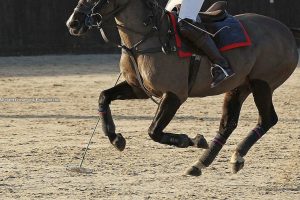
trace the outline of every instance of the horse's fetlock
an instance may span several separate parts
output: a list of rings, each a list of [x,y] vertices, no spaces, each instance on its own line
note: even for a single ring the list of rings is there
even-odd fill
[[[200,161],[195,162],[193,165],[193,166],[198,168],[199,169],[203,169],[208,167],[208,166],[204,164],[204,163],[199,160]]]
[[[240,154],[237,150],[232,156],[230,162],[232,165],[232,173],[236,174],[237,173],[244,167],[245,160]]]
[[[235,151],[232,156],[230,162],[231,163],[233,164],[238,162],[241,163],[245,161],[243,157],[241,156],[239,152]]]
[[[189,147],[191,143],[191,139],[186,135],[184,134],[181,134],[179,135],[178,136],[179,141],[178,139],[177,143],[178,147],[185,148]]]
[[[161,141],[163,137],[163,132],[161,131],[154,130],[150,128],[148,131],[148,134],[153,141],[157,142],[161,142]]]

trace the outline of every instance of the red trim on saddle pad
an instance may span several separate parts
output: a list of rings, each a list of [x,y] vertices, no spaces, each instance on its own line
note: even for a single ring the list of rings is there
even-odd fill
[[[252,45],[252,43],[247,31],[245,29],[242,23],[239,20],[239,23],[243,31],[246,38],[246,41],[244,42],[234,43],[220,48],[219,50],[222,52],[236,48],[250,46]]]
[[[178,33],[177,26],[177,21],[175,15],[171,13],[169,13],[169,14],[171,21],[175,34],[175,38],[177,49],[178,56],[181,58],[189,57],[192,56],[193,53],[192,52],[184,51],[182,47],[183,47],[183,43]],[[239,23],[242,29],[245,36],[246,40],[245,42],[238,42],[227,45],[220,48],[218,49],[222,52],[237,48],[249,46],[253,45],[249,36],[242,23],[239,20]]]
[[[177,28],[177,24],[175,16],[171,13],[169,13],[169,14],[173,28],[175,33],[175,37],[176,45],[178,50],[177,51],[179,57],[183,58],[187,57],[191,57],[192,55],[192,53],[191,52],[187,52],[182,50],[182,41],[178,33]]]

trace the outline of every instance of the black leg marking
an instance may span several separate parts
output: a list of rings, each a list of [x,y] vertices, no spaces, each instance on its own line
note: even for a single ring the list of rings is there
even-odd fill
[[[230,92],[226,93],[223,106],[223,113],[219,128],[219,132],[211,143],[209,149],[207,149],[201,157],[200,162],[206,167],[210,165],[216,157],[231,134],[236,128],[237,126],[241,108],[243,103],[250,93],[250,91],[247,85],[238,88]]]
[[[126,145],[126,141],[125,140],[121,134],[116,134],[115,131],[115,124],[114,124],[109,105],[112,101],[117,100],[141,99],[147,99],[148,97],[141,89],[130,86],[127,82],[122,82],[114,87],[105,91],[101,92],[99,99],[99,112],[101,117],[102,125],[102,129],[104,133],[108,137],[110,141],[118,150],[123,151]]]
[[[176,113],[179,108],[181,104],[180,100],[179,99],[175,94],[169,92],[165,94],[160,103],[155,116],[151,125],[148,132],[149,135],[153,140],[162,144],[173,145],[178,147],[185,148],[189,146],[196,146],[200,148],[202,148],[206,145],[207,145],[206,141],[203,136],[198,138],[197,143],[197,144],[193,143],[195,142],[186,135],[185,134],[181,134],[165,133],[163,131],[170,122]]]
[[[278,118],[273,105],[272,98],[272,92],[269,86],[266,82],[259,80],[254,80],[252,81],[251,82],[251,89],[253,93],[254,100],[259,112],[259,118],[258,123],[255,129],[253,129],[243,141],[238,145],[237,150],[241,157],[245,156],[250,149],[266,132],[278,122]]]

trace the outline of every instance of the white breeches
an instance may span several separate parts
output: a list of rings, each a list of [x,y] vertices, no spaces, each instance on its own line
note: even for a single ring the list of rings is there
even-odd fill
[[[175,7],[175,5],[181,4],[181,7],[179,15],[179,20],[187,18],[196,21],[198,14],[199,13],[204,2],[204,0],[169,0],[169,1],[166,7],[167,10],[170,11]]]

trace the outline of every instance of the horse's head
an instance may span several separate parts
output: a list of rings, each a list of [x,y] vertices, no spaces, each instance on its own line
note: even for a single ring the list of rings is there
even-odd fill
[[[66,23],[67,26],[70,32],[70,34],[75,35],[77,36],[82,35],[87,32],[88,28],[89,28],[86,23],[86,19],[88,15],[92,12],[93,7],[94,7],[96,2],[89,0],[79,0],[78,4],[71,15]]]
[[[89,28],[89,27],[94,26],[101,26],[104,21],[107,21],[114,17],[114,16],[124,8],[129,0],[79,0],[78,4],[74,10],[74,11],[68,20],[66,24],[71,34],[74,35],[79,36],[85,34]]]

